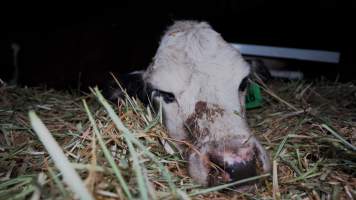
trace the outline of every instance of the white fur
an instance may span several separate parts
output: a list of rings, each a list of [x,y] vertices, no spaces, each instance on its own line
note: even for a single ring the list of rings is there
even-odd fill
[[[210,135],[197,142],[204,143],[207,141],[222,141],[226,138],[231,137],[239,138],[240,146],[245,142],[256,142],[255,138],[252,136],[250,131],[244,118],[244,108],[241,99],[244,99],[245,94],[241,93],[238,89],[241,82],[249,73],[249,67],[238,51],[229,44],[205,22],[185,21],[178,21],[168,29],[163,37],[153,62],[144,74],[144,80],[155,88],[164,91],[173,93],[176,98],[176,102],[167,104],[163,103],[163,107],[165,123],[171,137],[179,140],[183,140],[187,138],[187,134],[184,128],[184,122],[194,111],[196,103],[200,101],[206,102],[210,105],[217,105],[224,110],[223,115],[216,117],[212,123],[198,122],[210,130]],[[203,161],[190,167],[191,174],[199,183],[206,184],[207,169],[201,169]],[[190,162],[194,163],[198,159],[196,154],[190,156]],[[241,116],[234,114],[234,112],[240,113]],[[195,175],[191,173],[196,173],[201,172]]]

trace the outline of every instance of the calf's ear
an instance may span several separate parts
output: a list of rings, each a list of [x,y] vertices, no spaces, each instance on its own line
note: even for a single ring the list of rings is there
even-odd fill
[[[123,74],[114,74],[114,75],[121,85],[123,89],[127,92],[130,97],[136,97],[140,99],[144,104],[148,104],[148,92],[147,87],[143,79],[143,75],[144,71],[134,71],[134,72]],[[119,86],[113,77],[110,77],[108,81],[104,84],[102,88],[103,90],[103,94],[108,100],[113,101],[117,101],[117,99],[121,98],[125,98],[125,94]]]

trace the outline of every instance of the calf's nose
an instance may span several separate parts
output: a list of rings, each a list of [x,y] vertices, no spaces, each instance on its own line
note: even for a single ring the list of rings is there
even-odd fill
[[[253,160],[240,162],[237,161],[230,164],[231,163],[224,163],[222,167],[222,171],[223,169],[227,174],[230,181],[236,181],[247,178],[252,177],[257,175],[256,168],[256,163],[254,159]]]
[[[216,155],[211,155],[210,157],[210,161],[217,166],[214,170],[215,172],[212,173],[213,177],[211,178],[216,179],[211,183],[213,184],[217,182],[231,182],[236,181],[247,178],[252,177],[257,175],[257,169],[256,160],[254,156],[250,158],[244,158],[236,154],[233,154],[224,152],[224,153]]]

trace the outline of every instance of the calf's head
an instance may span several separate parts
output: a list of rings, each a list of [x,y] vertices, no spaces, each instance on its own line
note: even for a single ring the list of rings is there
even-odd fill
[[[229,44],[205,22],[185,21],[179,21],[169,27],[162,39],[152,63],[143,75],[143,80],[150,89],[152,99],[162,102],[164,121],[170,135],[173,139],[189,141],[194,148],[188,148],[180,145],[181,150],[185,151],[189,162],[189,173],[199,183],[205,185],[232,181],[256,175],[260,171],[269,171],[270,165],[268,157],[264,149],[252,134],[246,122],[244,103],[247,80],[250,70],[248,64],[244,61],[239,52]]]

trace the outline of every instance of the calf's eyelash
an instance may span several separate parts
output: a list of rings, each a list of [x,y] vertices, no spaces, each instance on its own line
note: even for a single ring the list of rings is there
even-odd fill
[[[241,82],[239,86],[239,91],[242,92],[246,90],[249,83],[248,77],[245,77]]]
[[[153,97],[162,97],[166,104],[167,103],[171,103],[175,101],[176,101],[175,97],[173,93],[163,91],[155,89],[152,91]]]

